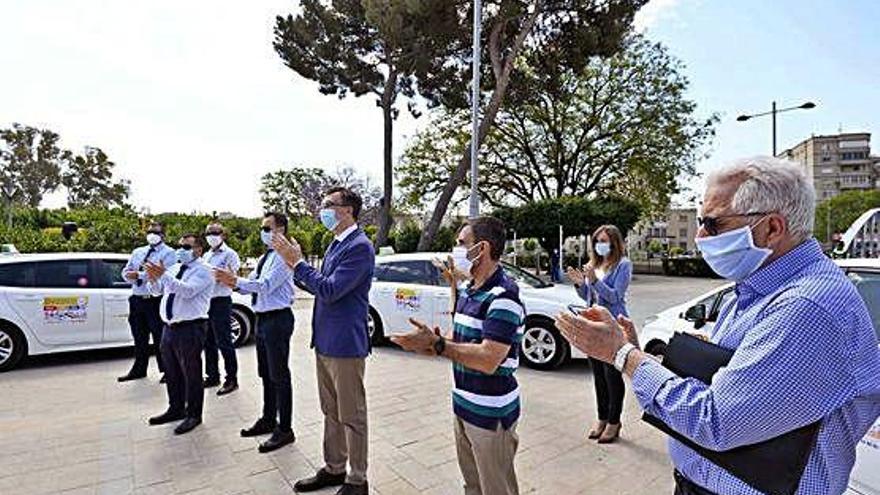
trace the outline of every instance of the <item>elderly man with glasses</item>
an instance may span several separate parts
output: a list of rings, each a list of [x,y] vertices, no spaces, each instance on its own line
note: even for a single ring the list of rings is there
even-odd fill
[[[621,368],[630,379],[640,406],[697,447],[718,452],[767,441],[816,423],[819,431],[810,451],[795,494],[843,494],[855,459],[855,447],[880,413],[880,351],[866,305],[842,271],[824,255],[812,234],[815,205],[813,186],[797,164],[772,158],[752,158],[714,172],[709,178],[697,242],[706,262],[719,275],[736,283],[735,298],[722,308],[710,342],[733,352],[729,362],[715,373],[710,383],[680,377],[639,350],[631,322],[625,319],[614,320],[606,311],[594,307],[579,314],[560,315],[557,323],[570,341],[585,353]],[[669,451],[675,468],[676,494],[761,494],[758,490],[679,441],[670,438]]]

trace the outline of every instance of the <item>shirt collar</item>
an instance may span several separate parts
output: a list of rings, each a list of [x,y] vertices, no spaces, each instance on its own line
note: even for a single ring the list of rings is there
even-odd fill
[[[213,253],[217,253],[222,252],[224,251],[226,246],[224,241],[224,243],[222,243],[215,249],[211,249],[210,252]]]
[[[785,284],[796,274],[809,265],[821,259],[824,255],[818,242],[813,239],[809,239],[748,277],[737,285],[738,290],[746,288],[765,295],[772,293]]]
[[[473,279],[470,283],[467,288],[469,293],[473,293],[479,291],[484,292],[500,284],[501,277],[503,276],[503,267],[499,264],[495,271],[486,281],[482,286],[478,287],[474,287]]]
[[[356,231],[358,227],[357,224],[353,224],[345,230],[339,234],[335,236],[335,240],[340,243],[344,241],[349,235]]]

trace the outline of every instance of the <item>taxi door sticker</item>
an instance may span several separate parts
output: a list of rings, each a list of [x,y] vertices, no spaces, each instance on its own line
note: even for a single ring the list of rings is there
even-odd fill
[[[880,450],[880,421],[877,421],[868,432],[861,440],[862,444],[875,450]]]
[[[415,313],[421,308],[421,293],[417,290],[409,288],[397,288],[395,292],[395,297],[396,307],[398,311],[410,312]]]
[[[86,323],[88,316],[88,296],[72,296],[70,297],[45,297],[43,300],[43,309],[44,323],[50,324],[73,323]]]

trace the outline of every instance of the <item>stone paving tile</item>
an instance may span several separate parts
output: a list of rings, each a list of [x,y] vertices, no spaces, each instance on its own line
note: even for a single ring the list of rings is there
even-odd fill
[[[321,443],[322,420],[317,398],[313,353],[308,349],[310,308],[296,309],[297,327],[292,343],[295,445],[264,456],[255,451],[261,439],[241,438],[238,430],[251,424],[260,413],[261,389],[252,345],[239,350],[241,389],[230,396],[216,397],[214,388],[207,391],[203,425],[185,437],[174,436],[172,426],[148,427],[146,418],[164,411],[167,399],[153,367],[148,379],[119,385],[114,378],[126,371],[131,361],[125,351],[56,358],[0,376],[0,494],[134,494],[145,495],[186,494],[288,494],[296,480],[310,475],[322,464]],[[621,443],[602,447],[586,439],[586,431],[595,413],[589,365],[577,361],[551,373],[521,369],[518,374],[523,396],[523,414],[518,427],[520,450],[516,462],[522,493],[564,495],[581,493],[627,495],[669,493],[673,484],[663,436],[638,420],[641,414],[631,393],[626,399]],[[430,494],[462,494],[462,483],[455,455],[450,394],[452,380],[449,362],[404,353],[392,348],[378,348],[369,360],[366,373],[370,430],[370,493],[384,495]],[[690,283],[669,305],[696,295],[712,285]],[[656,291],[658,280],[650,280],[651,291]],[[620,475],[637,471],[638,477]]]

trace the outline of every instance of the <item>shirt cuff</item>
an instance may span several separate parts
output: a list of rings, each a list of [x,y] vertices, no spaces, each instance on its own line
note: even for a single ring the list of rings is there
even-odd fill
[[[654,400],[662,387],[670,380],[677,378],[677,375],[652,358],[645,358],[638,366],[634,372],[631,381],[633,390],[642,409],[648,412],[651,412]]]

